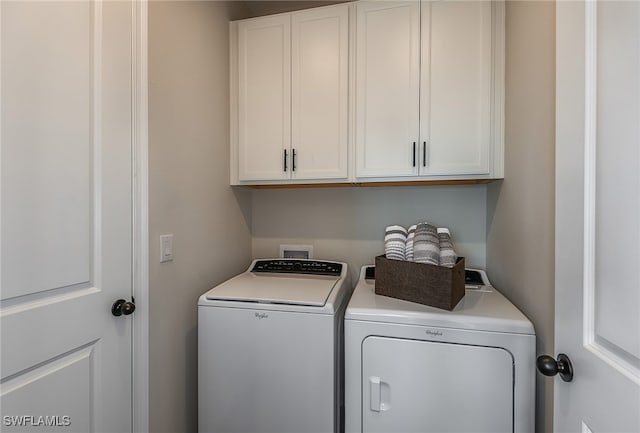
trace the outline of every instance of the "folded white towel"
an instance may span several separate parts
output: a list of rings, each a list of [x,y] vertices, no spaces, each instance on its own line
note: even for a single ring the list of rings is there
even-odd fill
[[[456,264],[457,256],[454,250],[449,230],[446,228],[438,228],[437,230],[439,241],[440,252],[439,263],[441,266],[452,267]]]
[[[386,227],[384,240],[385,244],[385,254],[387,259],[405,260],[405,252],[407,236],[407,231],[404,227],[397,225],[394,225]]]
[[[407,236],[405,252],[405,261],[414,261],[414,244],[415,232],[417,225],[414,224],[409,227]]]
[[[419,223],[416,228],[413,244],[414,261],[418,263],[425,263],[435,265],[439,265],[440,259],[440,244],[436,227],[428,223]]]

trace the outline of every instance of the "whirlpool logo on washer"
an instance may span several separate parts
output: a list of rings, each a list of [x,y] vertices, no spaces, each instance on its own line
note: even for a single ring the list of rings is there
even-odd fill
[[[433,330],[429,329],[425,331],[426,334],[433,337],[441,337],[443,334],[443,332],[439,330]]]
[[[269,315],[265,313],[259,312],[255,312],[254,314],[255,318],[260,319],[258,320],[266,319],[270,316]]]

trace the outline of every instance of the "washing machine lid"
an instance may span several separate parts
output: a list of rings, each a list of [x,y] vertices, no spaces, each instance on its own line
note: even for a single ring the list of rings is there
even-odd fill
[[[341,278],[342,264],[322,261],[282,260],[257,260],[249,271],[239,275],[211,289],[205,296],[208,301],[230,301],[252,303],[290,305],[318,307],[323,307],[332,291]]]
[[[489,285],[486,289],[476,290],[466,290],[465,295],[452,311],[445,310],[420,304],[375,294],[375,280],[361,278],[358,283],[345,312],[345,320],[356,320],[461,329],[535,335],[533,326],[526,316],[498,291]]]

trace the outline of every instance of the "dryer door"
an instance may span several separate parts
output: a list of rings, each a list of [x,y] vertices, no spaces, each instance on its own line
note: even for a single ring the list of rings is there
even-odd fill
[[[512,355],[506,350],[499,348],[382,337],[368,337],[363,342],[362,412],[364,433],[383,432],[483,432],[513,432],[514,363]]]

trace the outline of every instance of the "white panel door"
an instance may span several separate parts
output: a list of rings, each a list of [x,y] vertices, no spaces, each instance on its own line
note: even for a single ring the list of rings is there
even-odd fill
[[[490,433],[513,432],[513,409],[514,369],[512,356],[506,349],[382,337],[367,337],[362,345],[362,433],[387,433],[391,432],[414,433],[437,432],[485,432]]]
[[[348,113],[348,31],[349,5],[341,5],[297,12],[292,15],[292,138],[292,179],[331,179],[347,177]]]
[[[492,63],[492,1],[455,1],[422,1],[422,27],[420,105],[420,175],[455,174],[489,174],[489,152],[491,144]]]
[[[355,128],[356,154],[356,177],[395,176],[411,176],[417,174],[417,154],[419,127],[420,8],[419,1],[358,2],[357,9],[356,64],[356,124]]]
[[[131,194],[132,92],[132,4],[128,2],[4,2],[0,3],[1,28],[1,296],[1,398],[3,431],[128,432],[132,429],[131,394],[131,317],[113,317],[110,308],[115,299],[132,297],[132,198]]]
[[[640,259],[640,48],[640,2],[557,2],[557,125],[556,148],[556,350],[569,356],[574,366],[574,379],[570,382],[555,380],[554,427],[556,431],[609,432],[640,432],[640,284],[638,278]]]
[[[238,29],[238,160],[238,172],[239,180],[268,180],[289,179],[291,170],[290,160],[291,120],[291,65],[290,14],[283,14],[238,22]]]

